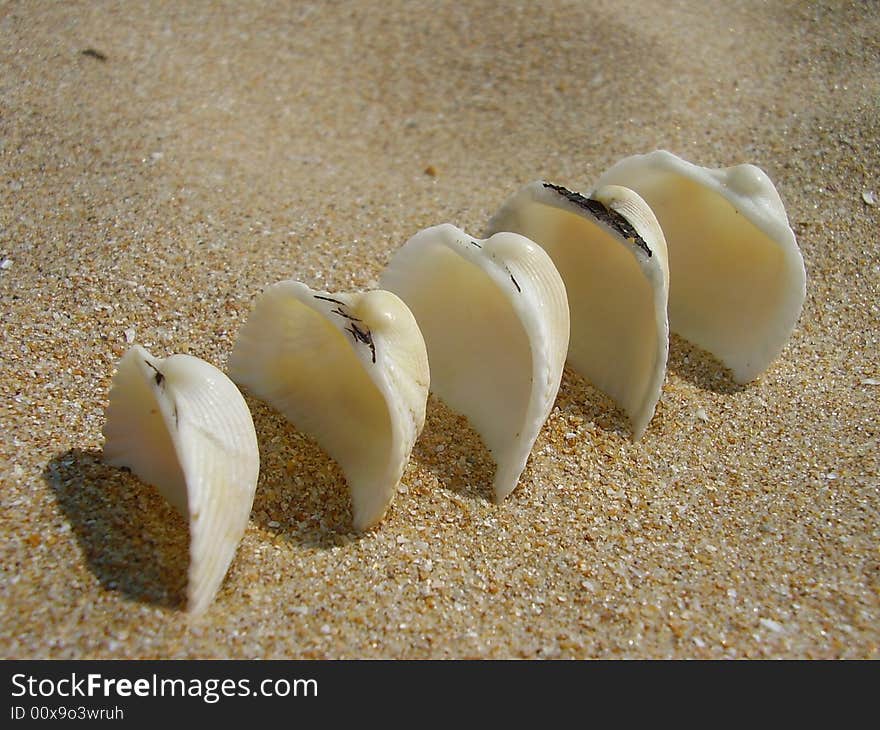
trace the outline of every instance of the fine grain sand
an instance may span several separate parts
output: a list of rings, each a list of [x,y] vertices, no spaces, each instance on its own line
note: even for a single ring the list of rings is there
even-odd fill
[[[872,2],[411,2],[380,0],[335,3],[11,2],[0,3],[0,369],[0,654],[4,657],[407,657],[877,657],[880,632],[878,489],[880,286],[880,15]],[[541,177],[583,192],[615,160],[663,147],[705,166],[757,163],[776,182],[805,258],[809,286],[804,312],[787,348],[759,381],[739,388],[712,358],[674,337],[663,398],[643,440],[633,444],[624,418],[605,397],[569,370],[518,489],[500,506],[488,500],[494,464],[467,424],[432,397],[425,427],[392,508],[378,530],[354,535],[346,486],[337,466],[270,408],[248,394],[260,444],[262,468],[249,527],[216,601],[203,617],[188,621],[180,606],[187,555],[186,525],[147,484],[101,462],[103,413],[115,364],[132,340],[160,356],[185,351],[223,367],[255,296],[267,285],[289,276],[330,291],[370,288],[395,248],[425,226],[449,221],[478,236],[496,207],[522,184]]]

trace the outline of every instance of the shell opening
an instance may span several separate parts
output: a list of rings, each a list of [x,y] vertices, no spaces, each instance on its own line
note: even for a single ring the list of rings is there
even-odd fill
[[[466,416],[498,463],[506,461],[511,447],[515,451],[527,412],[532,385],[532,355],[528,337],[508,298],[497,283],[484,270],[447,246],[425,245],[403,253],[415,257],[399,269],[390,266],[383,277],[390,289],[401,296],[414,314],[425,339],[431,370],[431,389],[452,409]],[[513,288],[517,285],[504,274],[505,286]],[[515,479],[512,485],[505,485],[501,491],[506,494],[517,484]],[[517,479],[524,463],[516,470]]]
[[[670,272],[669,315],[671,329],[714,353],[735,370],[734,375],[740,381],[751,380],[758,362],[767,363],[776,356],[779,324],[767,315],[785,310],[789,288],[785,251],[777,245],[768,245],[767,236],[721,195],[690,179],[664,174],[656,174],[641,181],[639,192],[656,214],[667,240]],[[755,353],[749,361],[741,362],[743,352]],[[706,241],[706,231],[711,231],[713,238]],[[717,224],[722,220],[728,222],[722,227]]]
[[[121,362],[110,398],[105,429],[106,443],[104,454],[105,461],[110,465],[130,468],[139,478],[155,487],[165,499],[187,519],[189,512],[186,479],[163,409],[174,409],[173,403],[160,403],[159,398],[166,397],[156,391],[163,386],[156,374],[154,362],[132,352],[126,356],[143,360],[137,368],[128,368]]]
[[[351,494],[356,529],[364,529],[379,520],[386,510],[392,438],[391,418],[385,398],[369,375],[354,348],[376,347],[340,327],[349,327],[349,320],[339,318],[339,328],[322,314],[303,302],[284,285],[277,285],[265,293],[242,332],[230,361],[230,370],[234,379],[277,408],[300,430],[312,436],[345,473]],[[369,325],[355,322],[362,332]]]

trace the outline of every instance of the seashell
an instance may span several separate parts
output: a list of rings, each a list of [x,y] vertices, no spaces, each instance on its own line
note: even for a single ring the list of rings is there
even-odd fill
[[[429,370],[424,341],[412,313],[398,297],[386,291],[335,294],[313,290],[302,283],[287,279],[268,288],[257,300],[250,317],[242,329],[229,360],[229,371],[233,379],[282,412],[298,429],[311,436],[338,463],[345,474],[352,500],[354,528],[361,531],[377,524],[390,506],[415,441],[423,428],[429,381]]]
[[[697,166],[663,150],[621,160],[600,177],[598,185],[613,184],[626,186],[638,192],[652,208],[662,227],[668,246],[672,277],[669,298],[669,317],[672,330],[713,354],[730,369],[736,382],[746,383],[761,374],[780,353],[799,318],[805,297],[806,276],[803,259],[779,195],[771,181],[760,168],[745,164],[718,170]]]
[[[190,558],[188,573],[188,610],[197,615],[212,603],[245,530],[253,501],[259,470],[259,452],[252,418],[242,395],[229,378],[211,364],[193,356],[177,354],[161,360],[136,344],[122,356],[114,376],[106,410],[104,458],[108,464],[127,468],[152,485],[189,520]]]
[[[432,390],[454,410],[466,416],[496,460],[495,499],[499,502],[516,487],[538,434],[551,409],[559,387],[569,336],[569,317],[565,287],[550,259],[540,247],[520,235],[504,233],[478,241],[449,223],[422,230],[395,253],[380,279],[383,286],[396,293],[409,305],[425,337],[432,374]]]
[[[669,331],[667,312],[669,277],[665,239],[658,223],[647,204],[634,191],[618,186],[601,187],[589,198],[552,184],[540,181],[528,184],[510,198],[489,222],[488,232],[514,231],[533,239],[546,250],[564,279],[571,311],[571,338],[567,358],[572,367],[618,403],[630,418],[635,439],[640,438],[652,417],[664,382],[668,353]]]

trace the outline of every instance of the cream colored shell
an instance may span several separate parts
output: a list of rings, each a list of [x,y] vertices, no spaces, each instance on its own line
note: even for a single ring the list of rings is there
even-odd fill
[[[475,239],[452,225],[446,223],[419,232],[395,253],[381,277],[381,285],[396,293],[409,305],[425,337],[432,374],[432,390],[454,410],[466,416],[492,454],[497,466],[494,487],[496,500],[500,501],[516,487],[536,438],[553,405],[559,386],[569,338],[569,314],[564,284],[546,253],[533,242],[517,234],[503,233],[484,240]]]
[[[391,292],[335,293],[313,290],[304,284],[290,279],[271,286],[259,296],[250,317],[242,329],[229,360],[229,371],[233,379],[282,412],[296,427],[314,438],[345,472],[352,499],[354,528],[361,531],[379,523],[391,503],[413,446],[423,426],[429,382],[429,371],[424,341],[413,316],[404,303]]]
[[[744,164],[718,170],[697,166],[663,150],[623,159],[599,177],[598,185],[614,184],[626,186],[640,193],[660,221],[668,245],[671,282],[669,297],[669,316],[671,329],[714,355],[731,370],[735,381],[745,383],[761,374],[781,352],[798,321],[805,297],[806,277],[803,259],[778,192],[766,174],[756,166]]]
[[[547,182],[537,181],[523,187],[503,205],[489,223],[488,232],[515,231],[536,241],[546,250],[564,279],[571,311],[571,335],[568,357],[569,365],[622,406],[632,422],[634,438],[641,437],[655,411],[665,376],[669,342],[667,311],[669,276],[665,238],[650,208],[635,192],[618,186],[601,187],[589,198]]]
[[[219,370],[203,360],[181,353],[161,360],[135,344],[120,360],[113,381],[106,412],[104,458],[108,464],[129,468],[144,481],[152,484],[189,521],[190,555],[188,574],[188,610],[195,614],[203,612],[213,600],[244,533],[253,502],[259,471],[259,454],[254,426],[248,407],[235,385]]]

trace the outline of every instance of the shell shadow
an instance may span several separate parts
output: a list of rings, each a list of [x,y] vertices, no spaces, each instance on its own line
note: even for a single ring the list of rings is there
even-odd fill
[[[624,412],[616,406],[613,400],[568,366],[563,369],[562,378],[555,405],[563,412],[577,415],[595,424],[606,431],[614,433],[626,440],[632,440],[632,429],[628,418]]]
[[[418,464],[432,473],[441,489],[448,490],[467,498],[494,502],[493,483],[496,467],[493,457],[478,434],[470,425],[466,418],[454,412],[436,395],[430,392],[426,412],[425,426],[413,449],[412,457]]]
[[[189,545],[188,526],[183,518],[156,490],[127,471],[103,464],[101,451],[74,448],[53,457],[44,467],[43,478],[52,491],[58,504],[74,531],[82,554],[89,568],[105,589],[120,592],[130,600],[176,609],[185,607]]]
[[[727,368],[709,353],[676,334],[670,334],[670,346],[667,366],[668,370],[703,389],[722,394],[733,394],[743,392],[748,386],[736,382]]]
[[[244,396],[251,411],[260,451],[260,472],[251,517],[256,525],[281,539],[311,548],[326,549],[347,544],[359,539],[361,535],[354,531],[350,495],[344,474],[336,462],[325,453],[315,441],[297,430],[285,417],[263,401],[246,392]]]

